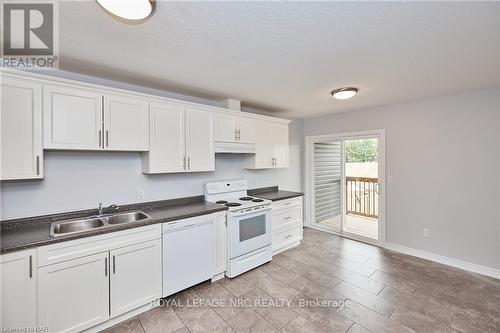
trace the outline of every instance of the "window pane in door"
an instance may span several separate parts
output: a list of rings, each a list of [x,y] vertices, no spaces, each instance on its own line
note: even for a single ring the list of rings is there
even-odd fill
[[[239,237],[241,242],[266,234],[266,215],[259,215],[251,218],[243,219],[239,221]]]

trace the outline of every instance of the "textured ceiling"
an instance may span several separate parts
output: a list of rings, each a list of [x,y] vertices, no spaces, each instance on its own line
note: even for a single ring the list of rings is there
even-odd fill
[[[233,2],[159,2],[155,15],[143,25],[131,25],[120,23],[104,13],[95,1],[65,1],[60,4],[60,69],[211,99],[240,98],[245,106],[269,110],[279,115],[307,117],[475,89],[500,84],[500,2]],[[329,90],[343,86],[356,86],[361,90],[354,99],[338,102],[329,95]]]

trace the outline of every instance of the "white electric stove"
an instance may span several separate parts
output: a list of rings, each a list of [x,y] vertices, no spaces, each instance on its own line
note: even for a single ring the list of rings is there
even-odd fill
[[[237,180],[233,181],[215,182],[205,184],[205,196],[207,201],[216,203],[228,207],[227,218],[228,252],[228,262],[226,275],[231,278],[272,260],[272,249],[271,244],[272,240],[271,205],[271,201],[269,200],[251,197],[247,195],[248,184],[246,180]]]

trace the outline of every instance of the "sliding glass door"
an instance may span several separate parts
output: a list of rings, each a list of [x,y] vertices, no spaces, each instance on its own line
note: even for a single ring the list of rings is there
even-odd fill
[[[312,227],[334,232],[340,235],[374,244],[381,244],[384,236],[380,221],[383,214],[383,196],[381,192],[383,166],[383,133],[379,135],[357,135],[350,133],[344,136],[340,135],[313,137],[307,139],[307,154],[308,202],[309,220]]]

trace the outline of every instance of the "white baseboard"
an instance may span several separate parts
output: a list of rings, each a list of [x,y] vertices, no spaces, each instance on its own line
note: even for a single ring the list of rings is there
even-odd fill
[[[225,272],[226,271],[222,272],[214,276],[213,277],[211,280],[211,282],[214,282],[224,278],[225,276]]]
[[[498,279],[500,279],[500,269],[493,268],[476,264],[461,260],[439,255],[429,252],[422,250],[412,248],[393,243],[387,242],[385,248],[394,251],[417,257],[461,269],[472,272],[491,277]]]

